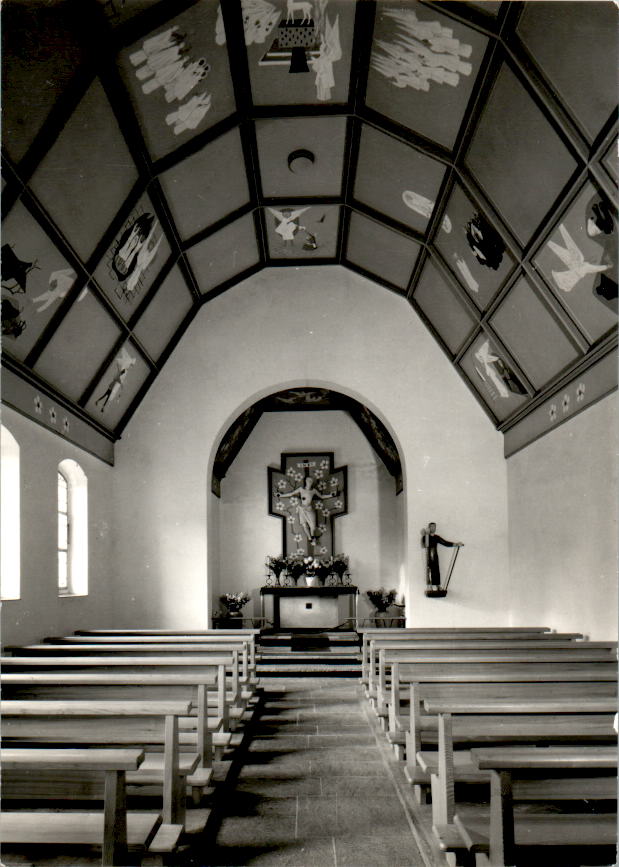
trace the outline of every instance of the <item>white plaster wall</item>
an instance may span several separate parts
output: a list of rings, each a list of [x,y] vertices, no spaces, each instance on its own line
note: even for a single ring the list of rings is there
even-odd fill
[[[535,611],[536,619],[550,623],[559,630],[582,632],[594,639],[614,641],[617,637],[617,398],[616,392],[508,459],[511,594],[510,605],[516,617],[527,616],[528,611]]]
[[[111,623],[112,599],[111,480],[113,469],[60,437],[33,423],[8,407],[2,407],[2,422],[13,435],[20,446],[21,540],[21,599],[2,602],[1,620],[3,645],[30,643],[50,635],[65,635],[77,629],[103,627]],[[59,462],[69,458],[80,464],[88,479],[89,555],[89,592],[87,596],[59,597],[57,589],[57,471]]]
[[[218,440],[238,413],[262,396],[285,387],[304,384],[334,388],[363,401],[388,425],[399,447],[405,467],[406,557],[401,579],[406,589],[410,623],[450,624],[513,622],[508,608],[506,467],[502,454],[502,441],[406,300],[338,266],[306,269],[286,268],[266,269],[211,301],[196,317],[137,411],[117,447],[114,477],[117,550],[116,618],[126,624],[199,626],[208,624],[207,502],[211,509],[210,470]],[[444,536],[467,542],[448,599],[425,599],[419,530],[433,518]]]
[[[225,592],[249,592],[253,598],[244,611],[248,614],[260,615],[259,587],[265,582],[265,555],[282,553],[282,521],[268,514],[268,489],[267,466],[280,467],[282,452],[334,452],[335,466],[348,466],[348,514],[334,520],[335,551],[349,554],[352,580],[362,591],[381,586],[396,587],[403,525],[397,524],[395,483],[349,414],[338,411],[264,413],[222,482],[220,535],[210,537],[219,548],[220,571],[212,583],[212,602],[217,607],[219,595]],[[359,615],[369,613],[371,606],[363,598],[359,600]]]

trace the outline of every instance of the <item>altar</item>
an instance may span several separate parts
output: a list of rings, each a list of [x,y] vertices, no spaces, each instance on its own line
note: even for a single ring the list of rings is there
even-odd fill
[[[359,591],[355,585],[333,585],[331,586],[265,586],[260,589],[261,601],[261,616],[273,622],[273,629],[334,629],[346,620],[353,618],[355,623],[357,616],[357,599]]]

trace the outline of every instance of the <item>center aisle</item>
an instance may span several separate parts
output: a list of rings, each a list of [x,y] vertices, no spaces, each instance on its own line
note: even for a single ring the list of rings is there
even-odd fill
[[[226,801],[215,845],[207,863],[211,865],[278,865],[282,867],[423,867],[430,862],[423,859],[414,836],[404,799],[399,794],[388,754],[382,749],[367,715],[358,679],[326,677],[286,678],[260,678],[265,698],[257,712],[235,784]]]

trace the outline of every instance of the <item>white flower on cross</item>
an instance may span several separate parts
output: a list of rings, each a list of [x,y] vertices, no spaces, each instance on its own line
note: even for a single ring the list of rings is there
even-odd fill
[[[557,408],[556,404],[552,404],[549,409],[549,417],[551,422],[555,421],[557,417]]]
[[[37,394],[34,398],[34,402],[35,412],[38,414],[42,414],[42,408],[43,406],[42,401],[39,395]]]
[[[275,505],[275,510],[279,512],[281,512],[285,511],[285,506],[282,502],[278,501]]]
[[[578,384],[576,391],[576,402],[582,402],[584,399],[586,388],[584,381]]]
[[[564,414],[568,412],[570,408],[570,395],[566,393],[563,397],[562,404],[562,409]]]

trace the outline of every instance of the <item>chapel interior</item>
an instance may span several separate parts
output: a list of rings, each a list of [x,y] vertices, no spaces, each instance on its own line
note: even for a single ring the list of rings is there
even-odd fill
[[[210,634],[225,626],[249,629],[256,662],[237,727],[216,758],[214,776],[194,806],[212,811],[212,822],[158,863],[148,852],[134,863],[207,864],[353,865],[534,864],[535,859],[483,861],[487,849],[440,843],[429,815],[440,799],[406,783],[403,746],[387,740],[386,704],[360,681],[363,630],[462,632],[543,627],[604,654],[617,639],[617,7],[612,1],[425,0],[6,0],[2,5],[2,660],[52,638],[99,630]],[[19,844],[2,852],[8,865],[133,863],[98,851]],[[317,562],[343,554],[343,574],[298,592]],[[427,527],[434,521],[439,540],[440,574],[432,578]],[[298,581],[268,566],[287,554],[303,563]],[[240,618],[230,617],[223,594],[247,594]],[[369,597],[377,590],[394,591],[383,615]],[[288,755],[287,774],[275,771],[274,742]],[[264,770],[257,783],[247,776],[252,762]],[[28,697],[3,685],[3,700]]]

